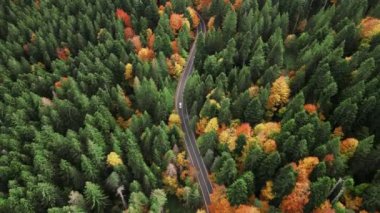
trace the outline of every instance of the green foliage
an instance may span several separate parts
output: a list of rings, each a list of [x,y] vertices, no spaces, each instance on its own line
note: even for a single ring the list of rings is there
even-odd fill
[[[148,198],[141,192],[132,192],[130,197],[129,199],[128,212],[137,213],[142,211],[143,209],[149,202]]]
[[[288,165],[283,167],[278,171],[278,172],[273,182],[273,191],[275,195],[275,200],[273,201],[277,203],[278,205],[280,201],[281,201],[283,197],[289,194],[293,189],[296,183],[297,174],[292,167],[293,166]]]
[[[319,206],[326,200],[328,196],[333,183],[331,179],[328,177],[321,177],[323,178],[319,178],[315,183],[314,181],[311,185],[310,192],[312,193],[310,194],[309,201],[305,207],[305,211],[310,211],[315,208]]]
[[[258,98],[253,98],[248,104],[246,109],[244,113],[244,116],[245,120],[249,122],[252,126],[262,121],[264,115],[264,111],[265,112],[262,104]]]
[[[185,149],[179,126],[171,127],[165,124],[174,108],[174,97],[179,78],[169,75],[168,59],[174,54],[171,42],[177,41],[180,55],[187,61],[197,30],[185,25],[175,32],[171,29],[170,17],[174,12],[194,23],[186,6],[196,8],[206,22],[214,18],[213,26],[208,27],[207,32],[198,34],[195,45],[194,72],[189,76],[183,96],[193,130],[199,117],[218,118],[221,129],[248,122],[254,130],[258,123],[279,122],[281,129],[279,133],[266,135],[256,129],[248,136],[237,135],[236,148],[233,152],[218,142],[219,131],[200,135],[197,144],[207,166],[216,177],[216,181],[227,186],[228,198],[233,205],[246,204],[249,196],[259,197],[259,192],[267,181],[272,180],[274,199],[270,201],[269,211],[277,212],[282,199],[294,188],[297,175],[289,163],[296,163],[308,156],[316,156],[320,160],[309,176],[311,183],[309,201],[304,208],[304,212],[310,212],[325,201],[332,178],[348,177],[350,191],[364,200],[359,210],[375,211],[379,209],[379,179],[380,95],[379,91],[380,37],[363,38],[364,17],[379,17],[380,6],[377,0],[320,1],[306,0],[302,1],[254,0],[236,1],[213,0],[205,7],[198,9],[195,1],[181,0],[164,1],[100,0],[90,4],[84,0],[62,1],[19,1],[3,0],[0,9],[0,212],[122,212],[121,203],[128,199],[128,212],[158,212],[166,210],[166,193],[162,189],[162,175],[169,163],[176,164],[175,157]],[[185,190],[182,204],[191,209],[199,207],[203,200],[197,185],[189,179],[182,181],[178,176],[178,185]],[[283,75],[290,89],[289,98],[282,108],[275,111],[267,108],[269,102],[282,97],[272,83]],[[341,153],[341,141],[347,138],[356,138],[359,142],[352,156]],[[143,60],[138,49],[140,39],[142,48],[149,48],[154,52],[153,59]],[[116,152],[122,163],[113,167],[107,160],[107,154]],[[275,150],[268,151],[265,142],[272,138],[276,144]],[[132,65],[132,75],[125,79],[126,64]],[[305,104],[314,104],[315,110],[311,110]],[[335,205],[336,212],[351,211],[341,209]],[[119,186],[127,186],[128,190],[120,190]],[[154,44],[149,33],[154,33]],[[84,206],[78,200],[86,200]]]
[[[363,198],[363,206],[370,211],[375,211],[380,208],[380,203],[378,198],[380,193],[380,185],[378,184],[374,184],[370,186],[364,191]]]
[[[151,204],[150,208],[150,212],[158,212],[162,211],[163,207],[167,200],[166,193],[161,189],[157,189],[153,191],[150,196],[150,200]]]
[[[223,21],[223,33],[225,40],[225,41],[229,40],[230,36],[235,34],[237,25],[237,16],[234,10],[228,10],[225,17]]]
[[[211,131],[211,132],[206,133],[198,138],[197,140],[197,144],[201,154],[204,156],[208,149],[209,150],[214,150],[217,144],[217,135],[215,131]]]
[[[84,194],[85,200],[89,208],[89,209],[93,210],[97,212],[102,212],[103,210],[106,206],[109,203],[108,198],[101,189],[100,186],[91,182],[86,182],[85,187]]]
[[[258,184],[255,186],[258,186],[257,189],[261,188],[265,181],[266,180],[272,179],[277,169],[281,163],[281,158],[279,152],[276,151],[266,156],[260,163],[259,169],[257,173]]]
[[[234,151],[237,156],[240,156],[243,150],[245,145],[246,145],[246,136],[243,134],[241,134],[241,136],[240,134],[236,140],[236,147]]]
[[[232,205],[238,205],[246,202],[247,198],[248,191],[247,190],[247,185],[244,179],[237,179],[233,184],[228,187],[227,191],[227,195],[228,199]]]
[[[241,177],[241,179],[243,179],[246,184],[247,188],[248,196],[253,193],[254,193],[255,190],[254,185],[254,174],[250,171],[248,171],[244,173]]]

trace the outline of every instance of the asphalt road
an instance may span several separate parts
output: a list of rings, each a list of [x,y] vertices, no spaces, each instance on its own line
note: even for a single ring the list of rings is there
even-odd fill
[[[202,157],[196,144],[195,134],[193,130],[189,124],[189,116],[186,104],[184,101],[184,91],[186,84],[186,82],[193,70],[195,54],[196,52],[196,44],[199,33],[201,32],[206,33],[206,26],[204,21],[202,17],[198,14],[200,19],[200,23],[197,29],[197,34],[195,40],[192,45],[188,56],[187,61],[180,79],[176,90],[175,103],[176,109],[181,119],[181,123],[184,134],[185,144],[189,158],[190,158],[190,162],[196,169],[197,173],[197,177],[201,191],[206,210],[208,213],[208,206],[210,203],[210,195],[213,191],[211,183],[208,177],[208,172],[204,163]],[[182,108],[179,108],[180,101],[182,104]]]

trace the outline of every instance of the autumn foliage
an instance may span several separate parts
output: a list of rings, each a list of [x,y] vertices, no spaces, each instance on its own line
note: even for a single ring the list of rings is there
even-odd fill
[[[178,31],[183,25],[183,19],[182,21],[183,16],[184,15],[180,14],[173,13],[172,15],[171,13],[170,20],[170,26],[173,31]]]
[[[358,211],[362,205],[363,199],[361,197],[357,196],[351,196],[349,192],[345,192],[343,197],[344,197],[345,206],[350,209]]]
[[[130,16],[123,10],[119,8],[116,11],[116,17],[121,20],[122,20],[125,26],[128,27],[132,27],[131,20]]]
[[[134,31],[131,27],[128,27],[124,29],[124,33],[126,41],[127,40],[133,38],[135,36],[135,32]]]
[[[290,91],[290,90],[286,77],[282,76],[278,78],[273,84],[270,91],[270,94],[267,105],[268,109],[274,109],[274,110],[281,107],[289,101]]]
[[[317,106],[313,104],[308,104],[304,105],[305,112],[306,111],[311,114],[314,113],[318,112],[317,111]]]
[[[210,30],[214,28],[215,16],[212,16],[209,20],[207,24],[208,29],[210,29]]]
[[[243,4],[243,0],[235,0],[234,4],[233,5],[234,10],[235,9],[239,9],[242,5]]]
[[[203,134],[205,129],[208,122],[208,119],[206,118],[202,118],[197,122],[196,127],[196,134],[201,135],[199,134]]]
[[[242,134],[248,137],[251,135],[251,131],[252,131],[251,127],[249,123],[243,123],[236,128],[236,133],[235,131],[236,136],[238,136]]]
[[[262,147],[265,153],[269,153],[273,152],[277,150],[277,146],[276,141],[272,140],[274,139],[270,139],[266,141],[262,144]]]
[[[265,186],[261,191],[261,196],[260,196],[262,200],[270,200],[274,199],[274,195],[272,191],[273,183],[270,179],[269,181],[267,181]]]
[[[169,126],[171,126],[175,125],[180,126],[180,121],[181,123],[179,115],[176,113],[172,113],[171,115],[170,113],[169,120]]]
[[[264,142],[268,140],[271,135],[275,133],[279,133],[281,131],[281,127],[280,123],[272,122],[268,122],[266,123],[262,123],[255,126],[254,131],[255,134],[257,138],[260,142]]]
[[[174,53],[178,54],[179,52],[179,48],[177,40],[175,40],[171,42],[171,46],[173,53]]]
[[[64,48],[58,48],[56,52],[57,52],[57,57],[62,60],[65,61],[67,60],[70,54],[70,50],[66,47]]]
[[[210,206],[209,204],[209,209],[210,213],[232,213],[233,211],[233,209],[230,204],[226,196],[226,190],[224,186],[214,185],[213,192],[210,196],[211,202]]]
[[[147,44],[148,48],[152,49],[154,48],[155,36],[151,29],[149,27],[147,30]]]
[[[361,26],[361,36],[364,38],[371,38],[376,35],[380,33],[380,19],[379,19],[372,17],[366,17],[366,18],[362,20],[360,24]]]
[[[187,11],[188,11],[191,17],[192,21],[192,27],[195,28],[199,25],[200,21],[199,17],[198,16],[196,11],[191,7],[187,7]]]
[[[61,88],[62,87],[62,83],[66,82],[68,79],[67,77],[62,77],[59,81],[55,82],[54,87],[57,88]]]
[[[359,143],[359,141],[357,139],[353,138],[348,138],[344,140],[340,143],[340,152],[344,155],[348,156],[349,157],[353,156],[354,153]]]
[[[113,167],[123,164],[123,162],[119,155],[118,154],[114,152],[110,152],[107,156],[107,164]]]
[[[310,174],[314,168],[319,162],[318,157],[307,157],[299,161],[298,166],[294,164],[292,165],[295,167],[298,174],[296,184],[292,192],[288,195],[284,197],[280,205],[281,211],[287,213],[303,213],[303,209],[305,205],[309,202],[310,186],[310,180],[308,179]]]
[[[125,65],[125,69],[124,76],[126,80],[129,80],[133,78],[133,65],[130,63],[129,63]]]
[[[141,60],[146,61],[153,59],[155,55],[152,49],[146,48],[141,48],[138,52],[138,56]]]
[[[207,133],[207,132],[216,131],[218,130],[219,126],[217,117],[213,117],[215,118],[210,119],[207,125],[206,126],[204,131]]]
[[[168,67],[168,70],[170,75],[175,77],[179,77],[181,74],[185,65],[186,61],[182,56],[177,53],[175,53],[171,55],[170,59],[168,59],[167,58],[166,63]]]
[[[197,4],[197,9],[200,10],[204,9],[210,6],[212,1],[213,0],[200,0],[198,6]]]
[[[139,52],[141,50],[142,46],[142,44],[140,40],[140,36],[134,36],[131,40],[131,41],[134,46],[136,51]]]
[[[314,210],[313,209],[313,213],[335,213],[335,210],[333,209],[331,204],[330,201],[326,200],[328,201],[326,201],[320,206]]]
[[[236,146],[236,141],[237,137],[236,134],[236,130],[233,128],[228,128],[220,132],[219,137],[219,142],[222,144],[227,144],[228,147],[230,151],[231,151],[235,150]]]
[[[235,210],[234,212],[237,213],[260,213],[261,211],[257,208],[253,206],[245,205],[239,205]]]

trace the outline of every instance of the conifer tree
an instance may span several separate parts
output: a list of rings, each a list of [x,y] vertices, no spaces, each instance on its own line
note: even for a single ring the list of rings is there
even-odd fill
[[[255,98],[251,100],[247,106],[247,107],[244,113],[245,120],[249,122],[252,126],[255,124],[259,123],[263,118],[264,114],[264,109],[259,99],[257,98]]]
[[[278,205],[281,201],[283,197],[291,193],[296,183],[297,174],[294,170],[290,165],[286,165],[279,170],[273,182],[273,191],[275,195],[275,198],[273,202],[277,204]]]
[[[230,38],[230,35],[234,35],[236,31],[237,25],[237,16],[235,12],[235,11],[231,10],[228,10],[225,17],[224,18],[222,26],[223,26],[223,33],[225,40],[225,41],[230,40],[226,38]]]
[[[246,202],[248,192],[247,189],[247,185],[245,181],[243,179],[239,178],[239,179],[235,181],[232,185],[228,187],[227,191],[227,195],[229,200],[232,205],[238,205]]]
[[[101,212],[108,203],[108,197],[104,195],[104,193],[99,186],[99,185],[96,184],[91,182],[86,182],[85,187],[84,194],[85,200],[88,206],[88,208],[97,212]]]

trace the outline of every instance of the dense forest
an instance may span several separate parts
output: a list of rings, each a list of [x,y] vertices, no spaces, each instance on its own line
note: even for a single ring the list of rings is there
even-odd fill
[[[380,212],[380,1],[376,0],[194,0],[59,0],[3,0],[0,4],[0,212],[126,212],[130,213],[151,212],[210,212],[215,213],[296,212]],[[181,123],[174,101],[177,84],[186,64],[192,43],[196,46],[194,71],[187,81],[184,97],[193,130],[197,136],[197,144],[213,185],[210,205],[204,205],[197,178],[197,171],[191,163],[185,148]],[[207,23],[207,32],[203,33],[196,30],[202,18]]]

